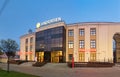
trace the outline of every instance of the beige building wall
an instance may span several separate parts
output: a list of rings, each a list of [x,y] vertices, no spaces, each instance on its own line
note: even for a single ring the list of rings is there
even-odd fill
[[[85,42],[85,62],[88,62],[90,58],[91,49],[90,46],[90,39],[96,39],[96,61],[105,62],[113,62],[113,37],[115,33],[120,33],[120,23],[109,23],[105,22],[107,23],[84,23],[70,24],[67,26],[66,33],[66,61],[70,61],[68,59],[69,50],[68,45],[68,39],[69,41],[68,34],[68,30],[73,29],[74,31],[74,47],[72,51],[73,51],[73,55],[74,59],[75,62],[79,62],[79,51],[80,53],[79,48],[79,29],[84,28],[85,30],[85,40],[84,38]],[[96,35],[95,37],[91,37],[90,34],[90,28],[96,28]]]
[[[80,62],[80,57],[79,57],[80,55],[79,40],[81,40],[81,39],[85,41],[85,45],[84,52],[81,52],[85,54],[84,59],[85,57],[84,62],[86,62],[90,61],[91,51],[92,49],[90,47],[90,41],[91,39],[95,39],[96,41],[96,48],[94,50],[96,51],[94,52],[96,55],[96,61],[101,62],[113,62],[113,38],[114,34],[119,33],[120,33],[120,23],[106,23],[108,22],[102,23],[103,22],[95,23],[83,23],[69,24],[66,26],[67,25],[63,22],[59,22],[59,23],[52,24],[48,26],[44,26],[40,28],[36,29],[36,32],[52,28],[60,26],[63,26],[64,25],[66,29],[66,62],[68,62],[69,61],[68,54],[73,54],[74,60],[76,62]],[[34,60],[35,54],[35,33],[31,33],[33,34],[28,34],[21,37],[20,40],[20,49],[21,53],[20,58],[21,60],[25,60],[26,59],[25,54],[26,56],[25,51],[25,41],[28,37],[28,51],[30,51],[30,38],[33,37],[33,41],[34,39],[32,46],[33,44],[32,56],[32,60]],[[72,49],[68,48],[68,42],[69,40],[73,40],[74,44],[73,48]],[[80,37],[79,34],[79,29],[84,29],[85,31],[85,35],[84,37]],[[91,36],[90,34],[90,30],[91,28],[95,28],[96,30],[96,34],[95,36]],[[68,30],[73,30],[74,32],[74,36],[72,37],[68,37]],[[31,60],[29,59],[30,55],[28,55],[28,59]]]
[[[114,34],[119,33],[120,31],[120,23],[102,23],[98,25],[98,35],[97,38],[98,42],[97,46],[98,44],[97,48],[98,54],[99,52],[98,59],[100,59],[100,61],[104,61],[102,60],[107,61],[108,61],[112,62],[113,60],[113,38]]]
[[[68,27],[67,25],[66,32],[66,62],[70,61],[68,59],[68,54],[73,54],[74,60],[74,61],[78,61],[78,54],[79,56],[78,51],[79,42],[78,41],[79,37],[78,34],[79,36],[79,31],[77,25],[73,25]],[[73,40],[74,44],[73,48],[71,49],[68,48],[68,42],[69,40]],[[73,30],[74,32],[74,36],[72,37],[68,37],[68,30]]]
[[[35,33],[30,33],[32,34],[28,34],[21,36],[20,41],[20,59],[22,60],[26,60],[26,54],[28,56],[28,60],[32,61],[30,60],[34,61],[35,55]],[[31,36],[33,38],[33,42],[31,44],[30,41]],[[26,53],[26,48],[25,50],[26,47],[27,45],[28,47],[28,53]],[[30,45],[32,45],[32,51],[30,51]],[[26,45],[26,39],[28,39],[28,44]],[[31,54],[31,52],[32,52],[32,53]]]

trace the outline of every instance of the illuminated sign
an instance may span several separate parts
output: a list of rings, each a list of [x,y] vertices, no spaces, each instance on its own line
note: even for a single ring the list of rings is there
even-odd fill
[[[36,26],[36,28],[40,28],[40,23],[37,23]]]
[[[40,28],[42,26],[48,25],[54,23],[62,21],[63,20],[59,17],[57,18],[52,19],[42,22],[43,23],[38,23],[36,24],[36,28]]]

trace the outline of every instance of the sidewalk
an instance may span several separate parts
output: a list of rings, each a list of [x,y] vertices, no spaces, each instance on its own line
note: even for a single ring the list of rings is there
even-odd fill
[[[48,63],[48,64],[42,67],[38,67],[26,66],[18,65],[10,64],[10,70],[15,71],[21,72],[34,75],[45,77],[119,77],[120,75],[120,67],[114,66],[116,67],[104,68],[83,68],[79,67],[81,68],[77,68],[71,69],[73,68],[69,68],[64,64],[60,64]],[[1,63],[0,64],[0,68],[4,69],[5,71],[6,69],[7,64]]]
[[[34,67],[27,65],[29,66],[22,65],[18,65],[10,64],[10,70],[12,71],[16,71],[25,73],[39,76],[46,77],[66,77],[66,75],[68,75],[68,77],[72,77],[70,75],[72,75],[72,73],[70,74],[69,75],[68,74],[71,69],[69,67],[68,69],[70,70],[65,69],[64,67],[59,69],[59,67],[55,67],[53,66],[57,64],[55,64],[51,65],[53,64],[48,65],[50,64],[43,66],[45,67]],[[5,70],[8,68],[6,66],[8,65],[4,63],[0,63],[0,68],[1,68]],[[53,67],[50,67],[51,66]]]

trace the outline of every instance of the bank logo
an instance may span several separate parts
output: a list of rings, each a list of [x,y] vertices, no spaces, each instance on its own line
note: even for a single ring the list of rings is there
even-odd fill
[[[41,24],[39,23],[37,23],[36,26],[36,28],[40,28]]]

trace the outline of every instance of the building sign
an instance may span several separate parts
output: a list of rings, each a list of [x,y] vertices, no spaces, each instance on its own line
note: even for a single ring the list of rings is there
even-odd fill
[[[40,23],[37,23],[36,26],[36,28],[40,28]]]
[[[52,19],[42,22],[43,23],[38,23],[36,24],[36,28],[41,28],[39,27],[51,24],[62,21],[63,20],[59,17],[57,18]]]

